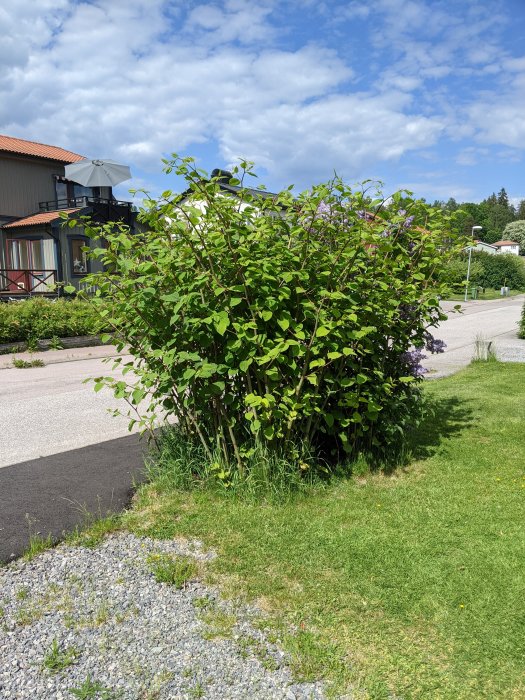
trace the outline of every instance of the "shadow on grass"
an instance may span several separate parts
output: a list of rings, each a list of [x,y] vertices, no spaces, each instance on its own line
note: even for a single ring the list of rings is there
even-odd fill
[[[472,401],[451,397],[438,399],[428,398],[425,403],[425,414],[423,420],[411,436],[409,444],[409,449],[413,458],[418,459],[425,459],[434,455],[444,440],[457,436],[474,424],[475,414]]]

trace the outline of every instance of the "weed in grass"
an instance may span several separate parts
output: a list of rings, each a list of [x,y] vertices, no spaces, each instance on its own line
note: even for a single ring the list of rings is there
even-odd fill
[[[90,516],[85,525],[81,527],[77,527],[65,537],[65,542],[72,546],[80,546],[90,548],[97,547],[106,535],[111,533],[118,529],[120,520],[118,514],[111,514],[103,518],[98,518]]]
[[[100,683],[91,679],[92,678],[88,675],[84,681],[80,686],[70,689],[70,693],[79,700],[114,700],[118,697],[111,690],[105,687]]]
[[[84,503],[68,499],[71,504],[80,514],[82,524],[66,535],[65,542],[72,546],[81,546],[92,548],[98,545],[104,538],[107,535],[118,530],[120,525],[120,515],[109,510],[104,512],[99,500],[98,511],[92,512],[88,510]]]
[[[73,664],[79,656],[78,650],[74,647],[69,647],[62,649],[57,639],[55,638],[52,643],[51,647],[44,657],[42,664],[42,668],[47,670],[52,673],[56,673],[63,670]]]
[[[29,625],[37,621],[43,616],[44,612],[43,608],[41,606],[34,604],[29,604],[18,609],[14,618],[17,625],[24,626]]]
[[[40,359],[25,360],[18,358],[13,358],[12,363],[15,368],[23,369],[28,368],[45,367],[44,362]]]
[[[197,682],[196,684],[187,690],[188,697],[193,700],[197,700],[201,698],[205,697],[205,691],[204,687],[201,682]]]
[[[194,558],[178,556],[177,557],[162,553],[157,553],[147,556],[147,563],[151,572],[158,583],[167,583],[172,585],[179,589],[184,587],[190,581],[196,578],[198,573],[198,565]]]
[[[206,625],[206,629],[202,633],[202,638],[206,640],[210,640],[218,638],[231,638],[233,633],[233,628],[237,621],[234,615],[218,608],[213,608],[204,612],[200,616],[200,620]]]
[[[28,337],[26,343],[28,352],[33,352],[38,351],[39,347],[38,343],[38,339],[34,337]]]
[[[110,613],[108,605],[106,601],[103,601],[99,606],[94,615],[93,620],[94,624],[98,626],[102,625],[108,622],[110,617]]]
[[[29,596],[29,590],[25,587],[21,587],[16,593],[16,599],[20,601],[26,600]]]
[[[236,643],[242,658],[247,658],[250,653],[254,655],[265,669],[272,672],[278,669],[279,665],[275,658],[270,653],[267,647],[260,641],[248,635],[237,640]]]
[[[58,336],[54,335],[50,340],[49,347],[52,350],[56,350],[63,349],[63,346]]]
[[[210,597],[206,596],[197,597],[192,600],[192,604],[195,609],[199,610],[203,610],[208,608],[213,605],[213,601]]]
[[[36,534],[37,535],[30,535],[29,544],[28,549],[24,552],[23,557],[24,561],[29,562],[38,555],[48,549],[52,548],[55,544],[51,534],[44,538],[40,535]]]

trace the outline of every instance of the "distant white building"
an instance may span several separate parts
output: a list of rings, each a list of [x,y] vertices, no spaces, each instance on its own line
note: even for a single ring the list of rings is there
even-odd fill
[[[475,240],[471,250],[483,252],[493,255],[498,254],[508,254],[519,255],[519,244],[516,242],[508,240],[501,240],[491,244],[485,242],[480,240]],[[470,246],[465,249],[468,251]]]
[[[499,252],[495,245],[489,244],[483,241],[479,240],[474,241],[475,245],[471,248],[475,251],[485,252],[489,254],[496,254]]]
[[[519,255],[519,243],[509,240],[501,240],[491,244],[496,248],[498,253],[509,253],[515,255]]]

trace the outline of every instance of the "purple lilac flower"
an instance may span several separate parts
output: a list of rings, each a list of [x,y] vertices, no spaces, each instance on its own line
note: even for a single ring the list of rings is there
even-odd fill
[[[416,349],[411,351],[407,351],[401,354],[401,360],[408,365],[409,370],[412,375],[417,378],[421,377],[429,371],[420,364],[422,360],[426,359],[427,356],[422,353],[419,349]]]
[[[414,216],[410,216],[406,218],[402,225],[402,228],[407,229],[411,226],[413,222],[415,217]]]
[[[331,207],[326,203],[322,200],[317,207],[316,214],[316,216],[321,217],[319,218],[327,219],[331,217],[332,213]]]
[[[397,212],[399,216],[406,216],[407,212],[405,211],[407,210],[401,209]]]
[[[425,336],[425,349],[433,354],[443,353],[447,347],[446,343],[442,340],[434,338],[433,335],[426,331]]]

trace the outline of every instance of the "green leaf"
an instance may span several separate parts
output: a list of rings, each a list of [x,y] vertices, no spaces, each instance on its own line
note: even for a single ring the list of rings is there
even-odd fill
[[[253,358],[249,358],[240,362],[239,367],[242,372],[246,372],[246,371],[252,363],[253,362]]]
[[[330,333],[330,329],[325,326],[321,326],[317,328],[316,333],[316,337],[322,337],[326,336]]]
[[[273,439],[274,435],[274,430],[273,426],[266,426],[263,431],[266,438],[269,440]]]
[[[361,373],[358,373],[356,377],[356,380],[358,384],[364,384],[368,380],[367,376]]]
[[[262,317],[264,321],[268,321],[272,318],[273,314],[273,312],[269,310],[263,310],[261,313],[261,317]]]
[[[317,386],[318,382],[318,378],[317,375],[313,374],[309,374],[311,375],[307,375],[306,378],[309,382],[315,386]]]
[[[331,351],[333,352],[329,352],[327,356],[331,360],[340,359],[338,358],[342,357],[342,353],[337,351]]]
[[[280,327],[281,327],[283,331],[285,331],[289,328],[290,324],[289,320],[285,318],[279,318],[277,322]]]
[[[214,319],[214,324],[215,328],[219,334],[219,335],[223,336],[225,334],[226,330],[230,324],[230,320],[226,312],[222,312]]]

